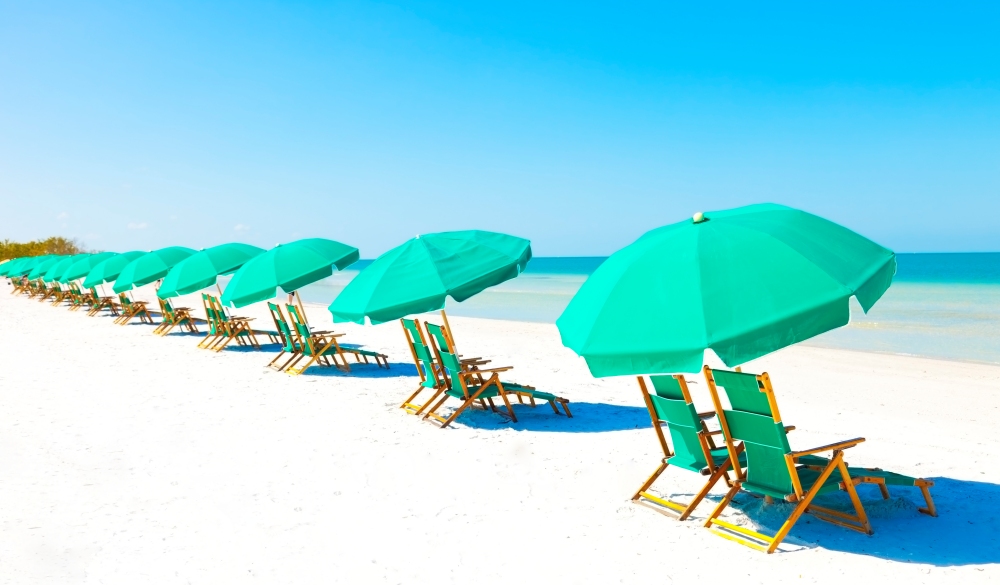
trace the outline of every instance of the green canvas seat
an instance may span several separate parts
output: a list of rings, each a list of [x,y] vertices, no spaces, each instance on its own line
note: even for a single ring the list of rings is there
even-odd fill
[[[119,294],[119,301],[121,308],[121,314],[115,319],[115,323],[121,325],[125,325],[133,318],[138,317],[142,323],[154,324],[152,317],[149,312],[144,301],[132,301],[125,292]]]
[[[292,304],[286,305],[291,324],[291,331],[299,352],[285,368],[285,372],[292,375],[300,374],[313,364],[328,366],[332,365],[349,374],[351,367],[346,355],[353,354],[357,363],[371,364],[368,358],[372,358],[378,367],[389,368],[386,355],[373,351],[350,347],[343,347],[337,340],[345,334],[326,331],[312,331],[300,312],[298,307]],[[308,357],[304,365],[299,366],[298,362]]]
[[[185,307],[174,308],[168,299],[158,299],[161,309],[162,318],[161,323],[152,333],[163,336],[167,335],[172,329],[178,326],[195,334],[199,333],[189,309]]]
[[[424,420],[433,419],[443,428],[448,427],[464,410],[478,401],[484,406],[488,403],[491,410],[498,412],[492,398],[500,397],[506,408],[506,415],[513,423],[517,420],[504,388],[499,379],[499,373],[512,369],[508,367],[485,369],[470,371],[463,366],[457,356],[444,348],[436,347],[435,352],[442,373],[447,383],[436,392],[429,402],[436,400],[424,416]],[[460,400],[461,404],[446,418],[436,412],[450,397]]]
[[[202,298],[209,327],[208,333],[197,346],[218,352],[222,351],[231,341],[236,340],[238,345],[251,346],[257,350],[261,349],[255,335],[255,331],[249,325],[250,318],[232,317],[227,314],[218,299],[210,294],[202,293]]]
[[[844,459],[844,450],[865,442],[862,437],[807,450],[793,451],[790,447],[768,374],[758,375],[712,369],[705,365],[704,373],[720,422],[731,460],[736,460],[736,444],[741,442],[746,454],[746,472],[741,474],[725,497],[706,522],[706,526],[721,536],[770,553],[776,549],[803,513],[807,512],[822,520],[871,535],[871,526],[855,488],[859,483],[879,483],[884,498],[889,496],[884,484],[891,480],[905,486],[908,480],[921,487],[929,506],[921,510],[933,515],[934,508],[927,488],[932,482],[876,470],[849,467]],[[740,489],[766,498],[776,498],[795,503],[794,511],[773,537],[717,519]],[[816,496],[842,490],[847,492],[855,513],[851,514],[818,506],[813,503]],[[724,410],[721,399],[724,395],[732,407]],[[830,452],[827,458],[818,455]]]
[[[274,303],[268,302],[267,304],[278,334],[279,342],[281,346],[280,350],[277,356],[268,363],[267,367],[274,369],[278,371],[283,371],[300,352],[300,348],[295,342],[295,337],[292,333],[291,329],[280,307]],[[291,357],[283,363],[278,363],[287,353]]]
[[[722,477],[731,486],[730,475],[732,464],[728,450],[725,446],[718,446],[713,438],[722,431],[711,431],[705,422],[714,417],[715,413],[697,413],[683,375],[655,375],[649,377],[652,387],[651,393],[643,377],[638,377],[638,383],[664,456],[659,467],[634,494],[632,501],[648,501],[679,514],[678,520],[686,519]],[[709,476],[708,481],[688,505],[654,495],[648,491],[653,484],[670,466]],[[745,458],[740,447],[738,453],[739,466],[745,465]],[[664,426],[667,430],[670,438],[669,443],[663,431]]]
[[[431,401],[427,401],[420,405],[415,402],[417,396],[428,391],[434,396],[445,384],[438,367],[434,361],[433,356],[424,336],[419,320],[402,318],[400,321],[421,382],[415,390],[400,406],[409,413],[419,415],[423,412],[424,408],[429,405]]]

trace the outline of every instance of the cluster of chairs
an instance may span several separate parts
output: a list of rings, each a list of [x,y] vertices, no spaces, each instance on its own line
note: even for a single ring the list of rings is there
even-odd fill
[[[269,303],[277,331],[254,329],[251,325],[252,318],[229,315],[216,296],[202,293],[202,299],[206,317],[202,320],[193,316],[190,307],[173,307],[168,299],[158,299],[161,321],[157,324],[145,301],[133,300],[124,292],[115,297],[99,295],[95,287],[83,292],[75,282],[62,289],[59,283],[46,284],[43,280],[11,279],[14,288],[12,294],[20,293],[57,306],[68,302],[72,311],[87,307],[88,315],[95,316],[106,310],[113,316],[115,324],[126,325],[134,319],[156,326],[153,333],[164,337],[176,328],[199,335],[198,321],[203,321],[208,327],[207,335],[197,344],[199,348],[220,352],[231,342],[258,350],[262,349],[257,337],[265,336],[273,343],[281,345],[281,352],[268,366],[292,374],[300,374],[312,365],[333,366],[346,372],[351,372],[347,354],[353,355],[357,362],[374,363],[380,367],[389,368],[388,357],[381,353],[343,345],[337,340],[344,335],[325,331],[312,331],[306,322],[300,308],[293,305],[286,307],[292,323],[287,322],[278,306]],[[288,358],[278,366],[274,366],[284,357]]]
[[[500,380],[500,374],[509,371],[512,367],[487,367],[490,361],[480,357],[462,358],[457,352],[449,327],[430,323],[422,323],[416,319],[400,319],[421,381],[419,387],[399,406],[408,412],[438,424],[442,428],[447,427],[467,408],[476,406],[493,411],[516,423],[517,419],[510,398],[523,405],[526,399],[531,407],[536,407],[536,401],[548,402],[555,414],[560,415],[560,405],[567,417],[572,417],[567,399],[539,390],[534,387]],[[449,398],[459,400],[459,405],[446,417],[437,413]],[[497,408],[494,398],[502,400],[504,412]],[[417,398],[428,393],[430,397],[418,403]]]
[[[926,503],[919,511],[932,516],[938,515],[929,490],[934,482],[873,468],[851,467],[844,459],[844,451],[863,442],[865,438],[856,438],[811,449],[792,451],[786,435],[796,427],[783,424],[768,373],[758,375],[736,371],[713,370],[706,365],[702,371],[716,411],[698,412],[693,403],[687,381],[683,375],[657,375],[637,379],[664,456],[662,463],[633,496],[633,501],[645,501],[676,513],[679,520],[685,520],[723,478],[730,489],[705,521],[705,526],[720,536],[768,553],[774,552],[801,516],[806,512],[819,519],[867,534],[873,534],[870,522],[855,489],[861,483],[877,484],[884,499],[890,498],[887,486],[910,486],[920,489]],[[718,518],[740,491],[765,499],[768,504],[777,499],[795,504],[789,517],[772,537]],[[690,502],[682,503],[662,498],[647,491],[670,466],[708,476],[706,483]],[[815,497],[837,491],[847,492],[853,514],[815,504]],[[707,423],[714,420],[718,428],[712,429]],[[669,444],[663,429],[670,435]]]

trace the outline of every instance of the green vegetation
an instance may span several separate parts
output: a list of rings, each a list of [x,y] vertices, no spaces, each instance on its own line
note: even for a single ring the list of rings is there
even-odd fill
[[[6,239],[0,242],[0,260],[29,256],[36,256],[49,254],[60,255],[70,255],[79,254],[85,251],[80,243],[74,239],[68,239],[61,237],[51,237],[44,240],[29,241],[24,243],[14,242]]]

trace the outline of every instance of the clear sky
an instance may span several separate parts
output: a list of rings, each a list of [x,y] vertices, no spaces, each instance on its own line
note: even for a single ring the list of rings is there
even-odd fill
[[[772,200],[826,216],[901,252],[1000,250],[1000,4],[897,2],[680,3],[492,2],[28,2],[0,1],[0,238],[24,239],[58,235],[77,237],[92,248],[121,251],[183,244],[197,248],[234,240],[266,246],[303,237],[327,237],[357,246],[365,258],[375,256],[417,233],[473,228],[503,231],[532,239],[536,255],[607,255],[654,227],[687,218],[694,212]]]

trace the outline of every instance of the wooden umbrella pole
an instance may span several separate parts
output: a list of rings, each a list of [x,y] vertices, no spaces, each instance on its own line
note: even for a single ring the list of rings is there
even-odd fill
[[[293,294],[298,302],[298,306],[299,306],[302,318],[306,325],[308,325],[308,319],[300,296],[297,290]]]
[[[450,326],[446,313],[442,308],[441,313],[444,325],[446,331],[453,350],[454,350],[455,346],[454,339]]]
[[[216,281],[215,285],[219,294],[220,304],[221,307],[222,305],[223,310],[228,317],[232,316],[230,312],[229,311],[227,306],[221,304],[221,297],[223,293],[223,292],[217,281]]]

